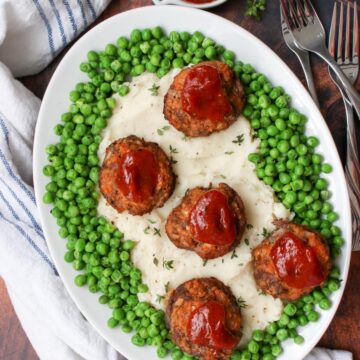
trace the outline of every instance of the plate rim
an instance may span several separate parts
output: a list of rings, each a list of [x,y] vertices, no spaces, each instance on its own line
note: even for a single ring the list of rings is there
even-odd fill
[[[129,352],[126,345],[120,351],[118,346],[96,325],[90,312],[87,307],[80,301],[78,296],[75,292],[72,282],[63,274],[62,266],[70,266],[63,261],[58,261],[55,252],[51,238],[51,233],[46,220],[45,211],[46,207],[42,200],[42,196],[44,189],[40,187],[41,179],[43,175],[41,170],[39,153],[45,151],[45,144],[40,141],[40,128],[45,119],[44,113],[50,92],[56,82],[57,77],[62,67],[71,57],[75,48],[80,46],[94,31],[99,31],[104,27],[111,22],[115,22],[131,13],[133,14],[145,12],[167,11],[171,12],[175,10],[180,11],[187,12],[192,15],[201,14],[213,19],[218,22],[224,22],[233,28],[234,31],[240,31],[253,42],[261,47],[285,67],[288,73],[286,76],[291,76],[296,86],[302,88],[305,103],[309,105],[322,123],[322,127],[326,134],[327,138],[335,152],[335,159],[330,159],[339,165],[341,182],[344,188],[344,198],[346,209],[341,209],[345,214],[347,234],[343,234],[345,240],[349,239],[350,243],[344,256],[344,262],[342,283],[340,289],[336,292],[338,299],[326,314],[326,320],[321,330],[310,339],[306,339],[306,352],[303,356],[309,353],[314,347],[328,328],[333,319],[342,299],[348,277],[351,257],[351,218],[349,198],[343,170],[338,152],[333,138],[322,115],[303,85],[297,77],[284,61],[267,45],[250,32],[238,25],[223,17],[191,7],[186,7],[174,5],[169,5],[153,6],[151,5],[128,10],[115,15],[103,21],[88,31],[79,39],[78,39],[61,60],[51,78],[44,94],[37,120],[35,131],[33,151],[33,172],[35,196],[39,211],[40,219],[51,257],[59,273],[61,280],[70,296],[78,308],[99,334],[103,338],[112,346],[130,359],[132,358],[131,349]],[[279,360],[284,359],[280,355]],[[117,34],[114,37],[121,35]]]

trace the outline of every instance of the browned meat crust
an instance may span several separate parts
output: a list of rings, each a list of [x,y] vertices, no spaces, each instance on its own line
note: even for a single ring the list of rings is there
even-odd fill
[[[201,63],[198,65],[208,65],[214,67],[219,71],[221,78],[222,86],[232,108],[232,112],[221,121],[215,122],[209,119],[201,120],[192,117],[186,112],[182,110],[181,95],[187,75],[191,68],[187,68],[181,71],[174,79],[164,99],[164,116],[176,129],[184,133],[186,136],[193,137],[207,136],[214,132],[220,131],[225,129],[235,122],[237,118],[240,114],[245,104],[245,93],[242,84],[228,65],[219,61],[210,61]]]
[[[264,292],[282,300],[291,301],[295,300],[311,292],[315,287],[310,287],[303,289],[297,289],[290,287],[280,280],[276,269],[271,257],[271,250],[276,241],[286,232],[290,231],[300,238],[304,243],[314,248],[327,279],[331,266],[331,261],[328,247],[320,234],[303,226],[293,223],[279,220],[276,224],[280,227],[274,232],[252,251],[254,271],[254,276],[257,284]]]
[[[175,246],[186,249],[195,251],[198,255],[204,259],[211,259],[225,255],[239,244],[245,229],[246,223],[245,209],[241,197],[230,187],[224,183],[220,183],[218,187],[213,188],[211,187],[207,188],[199,187],[187,190],[185,195],[180,204],[175,208],[172,211],[168,217],[166,224],[166,231],[168,236]],[[195,241],[191,229],[190,231],[189,215],[192,209],[202,195],[210,189],[215,189],[225,194],[228,198],[229,206],[235,214],[236,222],[236,239],[232,244],[226,245],[214,245]]]
[[[163,150],[155,143],[145,141],[133,135],[118,140],[107,146],[105,158],[101,167],[99,183],[100,190],[110,205],[114,207],[118,212],[122,212],[126,210],[133,215],[141,215],[149,212],[156,207],[162,207],[174,190],[175,182],[175,177],[173,173],[169,159]],[[145,149],[152,152],[158,165],[159,170],[158,175],[156,188],[154,194],[150,198],[145,201],[139,202],[135,202],[130,200],[120,192],[117,183],[115,174],[117,173],[118,169],[119,160],[124,154],[130,150],[137,150],[139,149]]]
[[[228,331],[240,341],[241,337],[241,310],[237,305],[236,300],[229,287],[226,286],[220,281],[212,277],[210,278],[200,278],[187,281],[171,292],[169,294],[167,298],[166,320],[171,332],[172,339],[181,349],[187,353],[198,357],[202,360],[224,360],[229,359],[232,350],[218,350],[208,347],[193,344],[187,335],[187,326],[190,315],[197,308],[207,301],[216,301],[224,305],[225,309],[225,325]]]

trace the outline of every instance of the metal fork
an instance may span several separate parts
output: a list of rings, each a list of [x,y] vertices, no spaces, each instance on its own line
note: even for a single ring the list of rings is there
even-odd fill
[[[354,8],[352,36],[352,50],[351,47],[351,6],[350,2],[347,3],[345,37],[345,49],[343,49],[344,11],[344,2],[340,3],[340,13],[338,30],[337,34],[337,4],[335,1],[329,37],[329,51],[349,80],[354,84],[358,76],[359,70],[358,51],[359,53],[359,32],[357,8],[356,2],[354,2]],[[343,89],[340,81],[329,67],[329,72],[332,79],[339,89],[342,95],[346,112],[347,130],[347,153],[345,171],[345,175],[347,180],[351,206],[353,221],[353,250],[360,250],[360,170],[357,141],[355,132],[354,115],[352,106]]]
[[[284,18],[295,39],[296,44],[301,48],[315,53],[323,59],[331,68],[342,83],[343,88],[357,113],[360,117],[360,95],[339,67],[335,60],[332,57],[326,47],[325,40],[326,37],[324,28],[310,1],[311,0],[287,0],[280,0]]]
[[[317,107],[319,107],[319,103],[314,82],[311,68],[309,56],[309,52],[301,49],[296,45],[294,37],[290,31],[285,21],[281,11],[280,10],[281,23],[282,31],[284,39],[287,45],[294,53],[298,58],[301,65],[306,78],[308,89]]]

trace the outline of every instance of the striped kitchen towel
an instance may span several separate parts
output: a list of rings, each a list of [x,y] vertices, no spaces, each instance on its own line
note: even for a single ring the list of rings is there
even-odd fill
[[[0,0],[0,275],[4,279],[17,314],[28,336],[40,358],[46,360],[71,360],[75,359],[108,360],[123,359],[111,346],[106,343],[83,317],[65,290],[49,254],[39,220],[32,184],[32,149],[34,132],[40,101],[14,78],[39,72],[53,60],[60,50],[76,37],[95,20],[108,4],[109,0]],[[353,357],[347,352],[334,352],[317,349],[311,359],[349,360]]]

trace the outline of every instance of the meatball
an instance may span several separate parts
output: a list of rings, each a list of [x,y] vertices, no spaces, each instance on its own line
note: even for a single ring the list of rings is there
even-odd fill
[[[245,93],[242,84],[228,65],[219,61],[207,61],[183,70],[175,77],[164,99],[164,116],[175,128],[190,137],[196,137],[207,136],[214,132],[224,130],[234,123],[244,107],[245,101]]]
[[[107,146],[105,158],[101,167],[99,182],[100,190],[103,195],[111,206],[115,208],[120,213],[127,210],[131,215],[141,215],[149,212],[154,208],[163,206],[174,190],[175,182],[175,177],[172,170],[170,162],[166,154],[156,143],[148,142],[133,135],[118,140]]]
[[[293,301],[311,292],[315,287],[320,286],[325,282],[331,268],[331,261],[328,247],[320,234],[301,225],[284,221],[277,221],[278,229],[276,230],[252,251],[254,271],[254,275],[257,285],[266,293],[286,301]]]
[[[244,205],[239,195],[230,187],[224,183],[220,183],[217,187],[211,188],[196,187],[187,191],[180,204],[174,208],[168,217],[165,228],[168,236],[176,247],[195,251],[202,259],[211,259],[222,256],[236,247],[239,243],[245,230],[246,220]],[[203,228],[199,228],[197,222],[200,222]]]
[[[236,300],[229,287],[226,286],[220,281],[212,277],[210,278],[199,278],[190,280],[184,283],[168,294],[166,301],[166,320],[174,343],[187,353],[197,357],[201,360],[222,360],[229,359],[231,354],[241,337],[241,310],[237,305]],[[199,318],[202,309],[206,309],[209,312],[204,316]],[[210,335],[215,335],[218,341],[213,341]],[[197,335],[204,335],[204,331],[208,335],[202,338]],[[217,317],[212,311],[218,311]],[[214,320],[218,329],[214,329]],[[193,327],[195,320],[195,330]],[[217,334],[213,333],[218,330]]]

